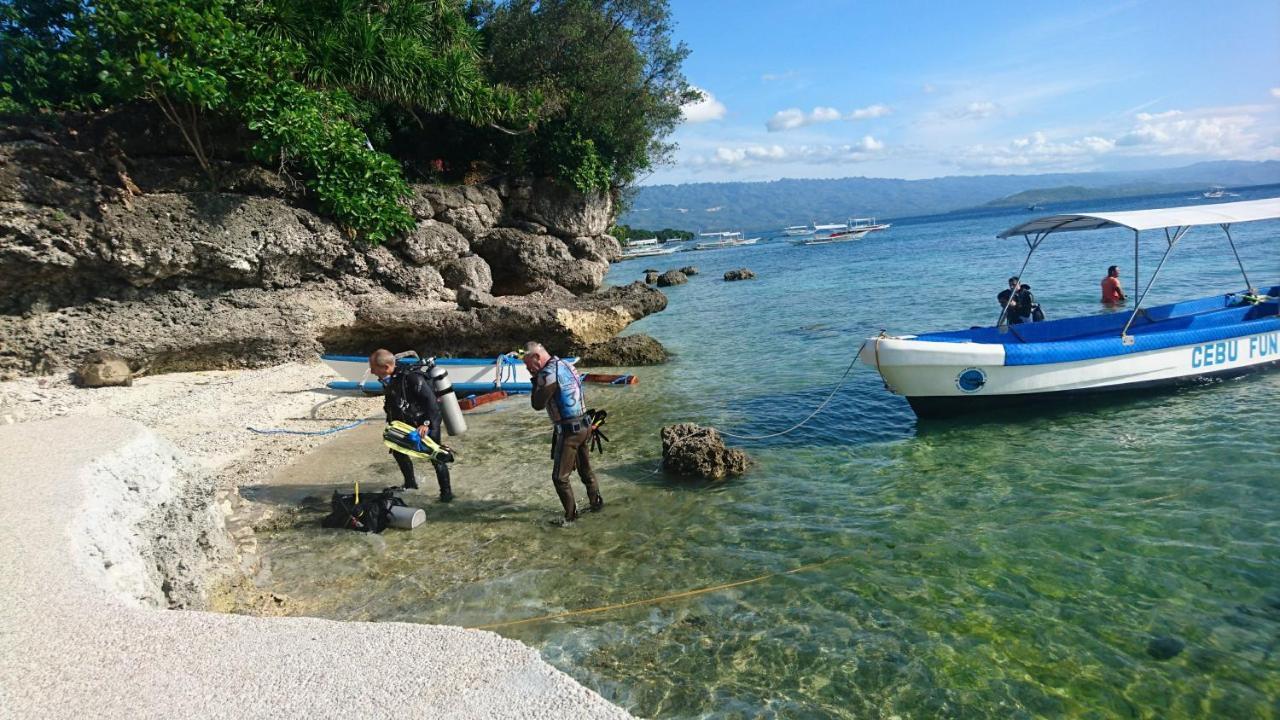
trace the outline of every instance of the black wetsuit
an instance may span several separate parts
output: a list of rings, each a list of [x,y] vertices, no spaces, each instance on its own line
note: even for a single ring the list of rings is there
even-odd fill
[[[428,425],[428,436],[438,444],[442,440],[442,413],[433,388],[428,377],[422,371],[398,364],[395,373],[385,381],[384,409],[388,424],[392,421],[400,421],[416,428],[422,425]],[[404,454],[390,451],[404,477],[404,486],[411,489],[418,488],[412,460]],[[448,501],[452,496],[449,468],[446,463],[433,461],[442,501]]]
[[[1006,324],[1020,324],[1030,321],[1035,300],[1030,290],[1019,289],[1013,297],[1013,302],[1009,303],[1010,294],[1014,291],[1010,289],[1005,289],[998,294],[997,299],[1002,309],[1008,302],[1008,307],[1005,317]]]

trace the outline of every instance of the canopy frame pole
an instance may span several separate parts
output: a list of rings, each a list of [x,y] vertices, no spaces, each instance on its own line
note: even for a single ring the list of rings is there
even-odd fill
[[[1220,225],[1226,235],[1238,265],[1240,269],[1246,285],[1246,293],[1255,293],[1255,288],[1250,282],[1229,230],[1231,224],[1225,223]]]
[[[1139,242],[1140,232],[1136,230],[1134,232],[1134,279],[1133,290],[1136,291],[1140,286],[1139,263]]]
[[[1032,255],[1042,242],[1053,230],[1051,229],[1037,234],[1033,242],[1028,234],[1023,234],[1024,240],[1029,247],[1029,251],[1017,276],[1020,284],[1024,272],[1029,263]],[[1002,308],[1001,313],[997,320],[996,327],[1002,332],[1006,332],[1009,326],[1005,322],[1008,309],[1017,293],[1017,288],[1013,288],[1008,299]]]
[[[1121,335],[1122,343],[1127,346],[1134,344],[1134,338],[1127,333],[1129,329],[1138,315],[1141,311],[1141,307],[1165,262],[1176,244],[1192,226],[1191,225],[1176,227],[1171,237],[1169,233],[1169,227],[1164,229],[1167,244],[1167,248],[1146,286],[1138,298],[1132,313],[1122,330]]]

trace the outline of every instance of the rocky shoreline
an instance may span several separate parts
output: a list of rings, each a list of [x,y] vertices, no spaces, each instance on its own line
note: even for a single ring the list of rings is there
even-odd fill
[[[16,682],[0,689],[0,702],[11,711],[46,716],[89,713],[99,717],[170,717],[191,701],[210,704],[186,710],[199,716],[240,717],[253,714],[254,695],[306,683],[314,689],[280,701],[285,716],[322,716],[353,690],[350,668],[358,664],[361,693],[374,689],[388,701],[366,711],[371,716],[387,717],[409,708],[427,716],[540,717],[555,711],[577,717],[630,717],[541,660],[536,652],[490,633],[445,627],[394,623],[343,623],[305,618],[266,618],[194,612],[203,609],[232,609],[254,615],[276,615],[278,598],[256,595],[248,579],[262,568],[252,528],[269,517],[239,496],[241,485],[262,481],[329,438],[325,436],[257,435],[247,428],[327,429],[379,413],[381,399],[331,394],[321,388],[330,374],[321,364],[291,364],[268,369],[190,373],[140,378],[133,387],[78,389],[65,378],[32,378],[0,383],[0,445],[5,481],[4,563],[28,579],[0,588],[5,607],[0,672]],[[407,662],[432,678],[430,683],[406,680],[401,670]],[[50,437],[79,438],[54,454],[47,451]],[[129,694],[107,689],[125,680],[112,668],[127,668]],[[59,499],[32,510],[32,493]]]
[[[91,352],[107,349],[125,358],[135,371],[166,372],[272,365],[315,358],[321,351],[360,352],[385,344],[429,354],[497,354],[533,336],[577,354],[612,338],[630,323],[666,306],[666,296],[642,283],[606,289],[602,280],[621,247],[607,232],[614,208],[608,193],[585,195],[544,180],[499,180],[471,186],[414,185],[408,203],[418,224],[410,233],[378,247],[366,245],[314,211],[289,178],[233,156],[218,158],[219,189],[210,190],[201,170],[167,126],[117,114],[0,122],[0,379],[66,371]]]

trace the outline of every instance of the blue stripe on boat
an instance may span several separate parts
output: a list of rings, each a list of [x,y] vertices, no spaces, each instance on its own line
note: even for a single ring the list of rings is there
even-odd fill
[[[1134,343],[1126,346],[1119,335],[1131,313],[1124,311],[1092,316],[1014,325],[1006,333],[992,327],[949,332],[929,333],[916,336],[917,340],[935,342],[998,344],[1005,346],[1005,366],[1051,364],[1109,357],[1215,341],[1235,337],[1280,330],[1279,306],[1274,301],[1255,305],[1241,304],[1238,295],[1222,295],[1154,307],[1144,311],[1129,329]],[[1267,295],[1280,296],[1280,285],[1267,290]]]

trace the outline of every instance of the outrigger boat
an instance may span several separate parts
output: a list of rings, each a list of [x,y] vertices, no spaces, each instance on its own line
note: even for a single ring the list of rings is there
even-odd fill
[[[783,235],[791,237],[807,236],[813,234],[814,229],[807,225],[801,225],[799,226],[789,226],[783,229]]]
[[[701,233],[699,236],[719,238],[716,240],[701,242],[694,245],[692,250],[706,250],[749,245],[753,245],[759,241],[760,237],[744,239],[743,233],[735,231],[727,231],[725,232],[717,232]]]
[[[888,230],[892,225],[888,223],[877,223],[875,217],[870,218],[854,218],[850,220],[848,226],[850,230],[860,230],[864,229],[870,232]]]
[[[448,371],[455,392],[461,395],[499,391],[515,393],[532,391],[532,381],[527,369],[515,353],[508,353],[491,358],[435,358],[434,362]],[[368,357],[325,354],[321,359],[345,380],[328,382],[329,389],[350,390],[360,390],[367,393],[381,394],[383,390],[382,384],[369,372]],[[417,357],[398,358],[400,364],[412,364],[420,361]],[[571,365],[576,364],[578,358],[565,358],[565,362]]]
[[[621,260],[646,257],[660,256],[673,254],[681,249],[680,245],[669,247],[663,247],[659,245],[659,241],[657,237],[653,238],[630,241],[622,253]]]
[[[866,228],[846,228],[823,235],[815,235],[811,237],[797,240],[790,241],[794,244],[801,245],[817,245],[851,241],[860,239],[872,231]]]
[[[1259,288],[1250,281],[1230,234],[1233,224],[1280,219],[1280,198],[1150,210],[1051,215],[1024,222],[998,234],[999,238],[1022,236],[1029,249],[1022,271],[1038,247],[1052,234],[1119,227],[1134,231],[1135,290],[1138,285],[1138,242],[1142,231],[1163,230],[1167,248],[1130,313],[1116,313],[1012,325],[1004,324],[1004,310],[996,326],[957,331],[867,338],[859,354],[862,361],[877,368],[889,391],[905,396],[918,417],[954,415],[1003,405],[1030,404],[1072,396],[1144,389],[1236,375],[1280,364],[1280,285]],[[1245,290],[1149,308],[1143,305],[1169,254],[1191,228],[1217,225],[1225,234],[1244,278]]]

